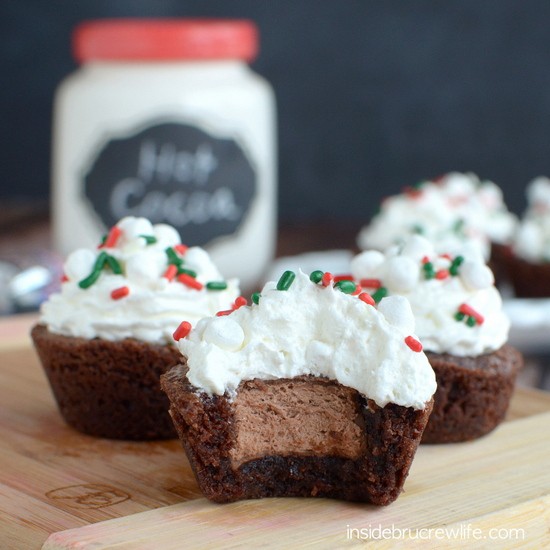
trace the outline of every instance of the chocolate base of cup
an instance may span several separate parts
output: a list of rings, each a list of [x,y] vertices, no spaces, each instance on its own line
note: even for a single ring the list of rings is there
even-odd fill
[[[31,332],[31,336],[61,413],[67,424],[84,433],[98,437],[127,440],[142,440],[165,439],[178,437],[168,413],[168,400],[160,387],[160,376],[183,359],[177,348],[166,345],[155,345],[133,339],[127,339],[113,342],[100,339],[87,339],[53,334],[43,325],[36,325]]]
[[[497,351],[476,357],[462,357],[449,354],[438,354],[427,351],[426,354],[436,374],[437,385],[432,413],[422,437],[422,443],[447,443],[473,440],[489,433],[504,420],[514,388],[517,375],[523,364],[522,354],[511,346],[505,345]]]

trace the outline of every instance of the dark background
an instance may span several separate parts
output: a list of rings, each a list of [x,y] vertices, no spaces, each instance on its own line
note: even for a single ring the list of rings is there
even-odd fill
[[[284,223],[305,222],[325,219],[339,222],[367,220],[383,195],[397,192],[404,186],[450,170],[473,171],[502,185],[509,207],[519,213],[525,206],[524,189],[529,180],[540,174],[550,174],[550,2],[531,0],[440,1],[280,0],[272,2],[253,0],[193,0],[3,0],[0,4],[0,200],[21,198],[40,202],[48,199],[51,116],[54,89],[62,78],[77,68],[70,55],[70,31],[81,19],[124,16],[181,16],[246,17],[255,20],[261,31],[261,53],[253,68],[272,83],[278,99],[280,219]]]

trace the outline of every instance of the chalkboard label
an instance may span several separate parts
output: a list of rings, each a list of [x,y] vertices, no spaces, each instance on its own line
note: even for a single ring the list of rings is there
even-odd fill
[[[142,216],[154,223],[167,223],[178,229],[185,243],[204,246],[216,237],[234,234],[246,216],[257,190],[256,174],[244,152],[235,140],[217,138],[190,124],[164,123],[150,126],[136,134],[113,139],[105,143],[84,178],[84,193],[105,226],[110,227],[125,216]]]

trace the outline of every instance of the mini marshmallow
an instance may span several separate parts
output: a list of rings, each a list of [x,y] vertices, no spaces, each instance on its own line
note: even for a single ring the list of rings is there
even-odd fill
[[[164,251],[145,251],[131,256],[126,260],[125,269],[127,278],[131,281],[137,281],[145,284],[149,282],[157,281],[162,275],[165,269],[166,257]]]
[[[157,239],[158,245],[165,247],[170,246],[174,246],[180,243],[180,236],[177,230],[171,226],[164,224],[155,224],[154,227],[154,235]]]
[[[130,241],[135,239],[141,235],[153,235],[154,231],[153,226],[150,221],[145,218],[124,217],[117,225],[122,231],[122,238],[126,241]]]
[[[418,262],[407,256],[397,256],[389,259],[387,263],[385,282],[392,291],[401,292],[406,292],[411,290],[417,285],[419,278],[419,271]]]
[[[244,332],[240,325],[228,316],[221,316],[214,319],[208,324],[204,331],[203,336],[203,340],[224,350],[231,351],[235,351],[240,348],[244,340]]]
[[[491,270],[484,264],[475,261],[467,260],[460,267],[460,277],[465,285],[467,287],[473,290],[480,290],[492,286],[494,282],[494,276]]]
[[[403,256],[407,256],[414,260],[418,261],[422,259],[423,257],[431,255],[434,251],[433,246],[427,239],[418,235],[414,235],[407,239],[407,240],[401,249],[401,253]]]
[[[351,260],[351,271],[354,278],[359,279],[377,275],[376,270],[384,263],[385,259],[384,255],[380,251],[370,250],[360,253]]]
[[[92,272],[97,256],[92,250],[86,249],[80,249],[70,253],[64,264],[64,273],[69,279],[78,281],[85,278]]]
[[[383,314],[388,322],[397,326],[405,332],[414,333],[415,329],[415,319],[409,302],[406,297],[396,295],[383,298],[378,305],[378,311]]]

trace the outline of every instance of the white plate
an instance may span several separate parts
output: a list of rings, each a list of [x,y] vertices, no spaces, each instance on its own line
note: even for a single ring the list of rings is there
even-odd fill
[[[504,300],[504,309],[511,322],[511,326],[509,338],[509,343],[515,346],[523,352],[542,353],[550,351],[550,299],[525,299],[512,298]]]

